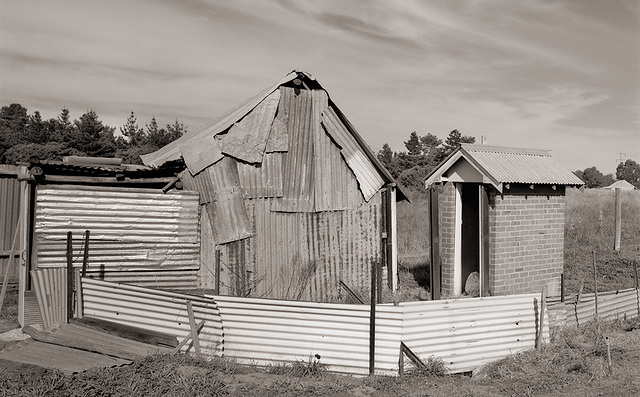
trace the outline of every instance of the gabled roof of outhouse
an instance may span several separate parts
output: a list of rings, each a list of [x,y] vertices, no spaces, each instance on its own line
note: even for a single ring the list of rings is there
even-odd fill
[[[270,151],[269,146],[283,144],[279,138],[270,132],[278,129],[277,123],[274,119],[280,98],[279,87],[294,82],[307,89],[325,89],[307,72],[294,70],[278,82],[224,113],[167,145],[155,152],[141,156],[144,164],[151,166],[160,166],[164,163],[182,158],[191,174],[195,175],[227,155],[248,163],[261,163],[265,141],[268,146],[266,152]],[[355,148],[344,147],[343,142],[337,142],[342,149],[348,164],[352,169],[362,186],[368,182],[360,177],[372,166],[385,183],[396,183],[394,179],[344,115],[329,98],[330,107],[339,126],[344,126],[344,131],[355,144]],[[219,141],[212,138],[217,135],[229,132],[225,147],[219,147]],[[408,199],[401,187],[397,185],[397,200]],[[331,122],[331,116],[328,112],[323,118],[323,126]],[[352,156],[353,148],[365,156]],[[334,132],[330,138],[340,141]],[[282,151],[276,147],[272,151]],[[286,148],[286,138],[283,142]]]
[[[633,190],[637,188],[629,182],[625,180],[619,180],[617,181],[616,181],[612,184],[608,186],[604,187],[604,189],[615,189],[619,188],[625,190]]]
[[[466,144],[462,144],[429,174],[425,181],[425,187],[429,187],[432,183],[448,181],[447,172],[464,162],[482,176],[482,182],[493,185],[498,191],[502,192],[503,184],[518,183],[526,184],[563,185],[579,186],[584,184],[581,180],[554,158],[551,155],[549,150],[514,148]]]

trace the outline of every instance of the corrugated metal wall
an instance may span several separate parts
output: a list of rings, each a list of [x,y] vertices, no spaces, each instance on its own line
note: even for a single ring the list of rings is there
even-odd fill
[[[371,263],[382,261],[382,221],[384,213],[380,190],[383,180],[352,136],[333,112],[332,128],[338,129],[348,157],[359,152],[358,161],[347,163],[341,149],[322,126],[322,113],[329,110],[329,100],[326,91],[280,87],[273,98],[280,98],[276,115],[272,112],[273,106],[253,110],[247,116],[251,121],[247,128],[260,130],[250,145],[264,146],[266,126],[271,128],[269,137],[276,135],[273,142],[268,140],[261,164],[252,164],[227,156],[194,176],[187,172],[180,174],[186,188],[200,192],[200,204],[204,206],[202,228],[202,266],[198,274],[199,288],[216,290],[221,294],[285,299],[328,300],[336,294],[340,279],[354,288],[368,288]],[[235,134],[248,140],[252,134],[239,128]],[[220,250],[220,273],[216,271],[215,250]],[[220,134],[215,138],[225,142],[229,134]],[[253,154],[248,154],[247,161],[253,161]],[[366,189],[366,202],[361,189]]]
[[[67,321],[67,268],[50,268],[48,269],[40,269],[35,271],[31,271],[31,275],[33,284],[33,289],[35,290],[41,317],[44,329],[50,329],[59,325]]]
[[[204,319],[205,323],[199,337],[202,353],[213,355],[221,355],[223,350],[223,330],[219,311],[215,301],[210,298],[176,293],[122,284],[116,284],[84,277],[82,277],[82,287],[84,315],[141,328],[175,335],[180,341],[191,332],[186,303],[191,300],[196,324]],[[188,350],[189,343],[182,350]]]
[[[610,320],[627,317],[631,318],[640,315],[640,292],[634,288],[620,291],[598,292],[598,318],[602,320]],[[581,297],[580,303],[568,302],[564,304],[566,309],[566,324],[576,326],[583,325],[595,318],[595,295],[592,293],[583,295]]]
[[[219,296],[214,296],[220,310],[225,333],[225,355],[245,364],[269,365],[312,360],[315,354],[319,354],[321,363],[329,365],[328,371],[341,373],[365,375],[369,373],[369,305],[356,305],[285,301]],[[385,305],[376,307],[376,348],[375,365],[377,374],[397,374],[402,320],[402,308],[393,306]]]
[[[20,167],[8,165],[0,165],[0,170],[5,171],[5,174],[0,173],[0,282],[2,282],[9,262],[10,253],[15,232],[19,216],[19,209],[21,198],[20,182],[16,179]],[[18,260],[14,259],[14,265],[9,274],[9,278],[10,282],[17,282],[17,275],[16,266]],[[23,250],[18,246],[18,254]],[[10,174],[15,172],[15,176]],[[20,243],[21,239],[19,239],[18,244]]]
[[[84,247],[83,241],[85,230],[90,230],[89,259],[89,270],[96,271],[195,270],[199,268],[199,205],[197,193],[185,191],[164,194],[158,190],[129,188],[62,185],[50,186],[43,185],[37,187],[35,221],[35,247],[37,255],[36,268],[66,266],[66,244],[67,232],[73,232],[74,266],[81,266]]]
[[[329,300],[337,295],[340,279],[353,288],[368,287],[371,264],[381,260],[381,242],[382,204],[381,195],[377,195],[357,209],[314,213],[288,213],[271,211],[272,198],[245,200],[255,233],[252,238],[221,246],[221,261],[220,294],[286,299]],[[203,267],[199,274],[202,288],[214,288],[215,278],[214,259],[212,253],[204,253],[205,250],[213,251],[214,244],[207,227],[202,227],[203,256]]]
[[[402,341],[425,362],[431,355],[442,359],[450,372],[455,373],[470,371],[486,363],[520,351],[533,348],[535,344],[536,332],[540,309],[538,304],[534,306],[534,299],[540,300],[540,294],[495,297],[401,303],[404,314],[403,320]],[[545,341],[549,340],[548,318],[545,314],[543,337]]]

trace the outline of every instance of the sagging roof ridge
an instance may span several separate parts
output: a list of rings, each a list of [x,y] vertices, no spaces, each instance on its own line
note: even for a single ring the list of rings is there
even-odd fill
[[[343,113],[331,99],[327,90],[308,72],[294,69],[277,83],[264,90],[209,121],[196,129],[191,131],[174,141],[154,152],[141,156],[143,164],[153,167],[158,167],[168,161],[179,159],[182,155],[179,148],[184,143],[191,140],[214,136],[226,130],[250,113],[266,98],[281,86],[289,83],[298,78],[302,79],[302,83],[307,87],[304,80],[312,81],[317,88],[310,88],[324,90],[329,98],[329,104],[336,112],[346,127],[356,140],[372,163],[388,184],[392,184],[396,186],[398,200],[409,200],[407,195],[389,172],[377,158],[375,154]]]

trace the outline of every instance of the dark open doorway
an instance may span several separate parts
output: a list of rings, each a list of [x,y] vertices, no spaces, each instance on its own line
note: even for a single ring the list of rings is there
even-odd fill
[[[465,291],[465,284],[470,274],[474,272],[480,273],[480,213],[479,184],[471,183],[462,183],[461,196],[462,209],[461,252],[461,291],[469,293],[471,291]]]

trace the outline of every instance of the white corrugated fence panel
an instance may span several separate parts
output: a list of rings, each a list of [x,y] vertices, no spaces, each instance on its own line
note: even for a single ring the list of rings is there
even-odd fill
[[[399,304],[404,310],[404,315],[402,341],[425,362],[431,355],[442,359],[450,372],[454,373],[470,371],[487,363],[526,349],[534,348],[540,305],[535,306],[534,299],[540,300],[540,294],[523,295],[403,303]],[[544,317],[543,340],[549,341],[548,316]]]
[[[602,292],[598,293],[598,318],[602,320],[612,320],[617,318],[634,317],[639,315],[639,306],[640,304],[639,291],[634,288],[621,291],[616,291]],[[595,318],[595,295],[592,293],[581,296],[581,300],[579,304],[571,303],[566,303],[567,307],[567,322],[579,325],[583,325]]]
[[[214,299],[199,296],[176,293],[129,285],[112,283],[85,277],[82,280],[82,288],[84,315],[141,328],[175,335],[179,341],[191,333],[186,302],[191,300],[196,324],[205,319],[205,324],[199,336],[200,343],[203,354],[220,355],[223,349],[223,333],[220,313]]]
[[[220,296],[216,296],[225,330],[225,356],[233,357],[241,363],[265,366],[282,363],[313,359],[315,354],[321,355],[320,362],[329,366],[328,370],[332,372],[364,375],[369,373],[369,341],[370,307],[366,305],[357,305],[286,301]],[[398,359],[402,321],[402,309],[396,306],[382,305],[376,307],[376,357],[375,366],[377,374],[396,374],[398,370]]]

